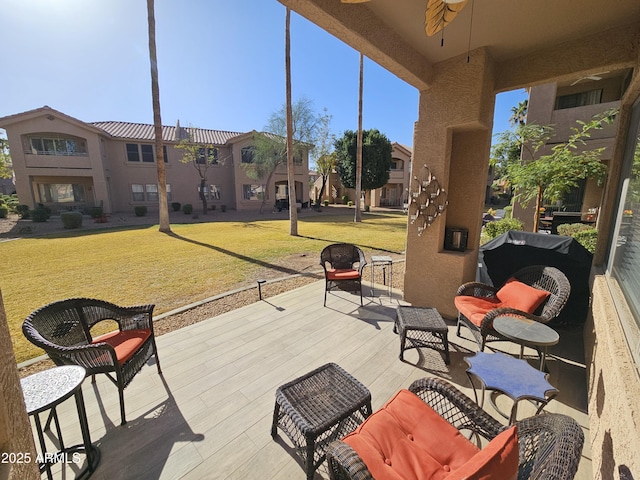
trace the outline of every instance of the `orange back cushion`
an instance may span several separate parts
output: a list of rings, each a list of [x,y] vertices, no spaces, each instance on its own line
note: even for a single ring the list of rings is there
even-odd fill
[[[109,344],[114,348],[119,365],[122,365],[131,358],[151,335],[151,330],[145,329],[135,329],[137,330],[116,331],[110,332],[93,339],[92,344],[102,343],[103,342]]]
[[[534,313],[537,308],[549,297],[550,293],[546,291],[540,290],[523,283],[516,280],[510,280],[495,294],[504,305],[523,311],[530,313]]]

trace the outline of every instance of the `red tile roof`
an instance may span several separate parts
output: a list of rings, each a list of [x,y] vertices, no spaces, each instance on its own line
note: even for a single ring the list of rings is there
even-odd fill
[[[190,133],[195,142],[199,143],[219,145],[223,145],[232,138],[244,134],[240,132],[234,132],[185,127],[180,127],[180,136],[176,135],[177,126],[163,126],[163,140],[169,142],[176,142],[181,138],[189,138]],[[90,122],[89,124],[103,130],[110,135],[118,138],[153,141],[155,138],[153,125],[147,124],[134,123],[114,121],[107,121],[103,122]]]

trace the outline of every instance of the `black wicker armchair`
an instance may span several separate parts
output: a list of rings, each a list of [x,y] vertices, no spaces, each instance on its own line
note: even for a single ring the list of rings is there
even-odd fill
[[[488,341],[509,340],[497,332],[493,327],[493,320],[497,317],[503,315],[513,315],[530,319],[543,323],[547,323],[557,317],[565,306],[569,297],[571,289],[570,284],[566,276],[558,268],[541,265],[534,265],[519,269],[505,284],[515,280],[538,290],[548,292],[549,296],[531,313],[515,308],[498,301],[499,288],[479,282],[468,282],[459,287],[454,301],[459,312],[457,324],[457,335],[460,336],[460,326],[464,325],[469,328],[482,352]],[[472,305],[475,299],[484,306]],[[496,302],[495,306],[491,306],[491,302]]]
[[[583,431],[575,420],[565,415],[545,413],[516,422],[519,448],[518,480],[571,480],[575,476],[581,456],[584,440]],[[508,427],[502,425],[449,383],[437,378],[424,378],[415,381],[408,389],[414,393],[443,418],[461,432],[491,440]],[[350,479],[357,480],[373,480],[373,476],[355,451],[347,444],[337,440],[328,447],[327,456],[330,478],[334,480]]]
[[[122,307],[105,301],[85,298],[73,298],[49,304],[31,313],[23,323],[22,330],[27,339],[44,350],[57,365],[80,365],[95,379],[95,374],[104,373],[118,387],[122,425],[126,423],[124,400],[124,389],[141,369],[150,357],[154,354],[158,373],[162,373],[158,358],[152,319],[153,305]],[[91,328],[103,320],[114,320],[118,325],[118,330],[93,338]]]
[[[362,272],[364,267],[367,263],[364,254],[361,249],[351,244],[341,243],[329,245],[322,250],[320,261],[325,273],[325,285],[324,304],[326,307],[327,292],[334,289],[360,293],[361,306],[363,304],[362,291]]]

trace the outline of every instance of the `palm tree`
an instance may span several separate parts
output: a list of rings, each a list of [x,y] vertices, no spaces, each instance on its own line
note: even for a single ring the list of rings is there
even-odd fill
[[[526,120],[528,108],[528,100],[526,99],[523,101],[519,102],[517,106],[511,108],[512,115],[509,120],[511,126],[522,125],[526,125]]]
[[[363,144],[362,117],[363,91],[363,54],[360,53],[359,87],[358,118],[357,146],[356,153],[356,205],[354,222],[361,222],[361,200],[362,168],[362,152]]]
[[[152,96],[156,158],[158,180],[159,208],[159,231],[165,233],[171,233],[168,209],[166,188],[165,164],[162,131],[162,127],[160,107],[158,75],[155,34],[154,0],[147,0],[149,40],[149,50],[151,74]]]
[[[286,114],[287,146],[287,160],[289,201],[290,223],[290,235],[294,236],[298,236],[297,225],[297,199],[295,191],[295,178],[294,161],[293,138],[293,121],[291,91],[291,76],[290,53],[290,8],[286,7],[285,46],[285,59],[286,81]]]

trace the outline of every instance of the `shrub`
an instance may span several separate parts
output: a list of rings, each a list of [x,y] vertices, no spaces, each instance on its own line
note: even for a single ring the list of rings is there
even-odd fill
[[[176,212],[180,211],[181,209],[181,203],[179,202],[172,202],[171,205],[173,211]]]
[[[93,207],[88,208],[88,215],[93,219],[98,219],[103,217],[103,207],[97,206]]]
[[[565,236],[575,236],[577,233],[593,229],[593,227],[589,225],[580,223],[572,223],[570,224],[562,224],[557,226],[558,234]]]
[[[0,218],[7,218],[7,217],[9,210],[7,206],[3,204],[1,205],[0,206]]]
[[[343,204],[347,204],[347,203],[349,200],[348,196],[346,195],[344,195],[341,197]]]
[[[142,217],[146,215],[147,213],[147,207],[145,206],[140,206],[140,205],[134,207],[134,212],[137,217]]]
[[[516,219],[508,219],[504,218],[504,219],[487,223],[484,229],[485,234],[492,239],[502,234],[512,230],[523,230],[523,223]]]
[[[28,205],[18,205],[16,208],[17,213],[19,214],[22,219],[29,219],[30,217],[30,209]]]
[[[217,207],[215,204],[214,204],[210,206],[210,210],[215,211]]]
[[[325,207],[327,207],[329,204],[329,200],[324,200],[324,202],[323,202]]]
[[[347,204],[349,207],[353,206],[353,201],[350,201],[350,199],[347,203]]]
[[[29,215],[33,222],[45,222],[49,219],[51,214],[51,210],[40,203],[37,207],[29,211]]]
[[[63,225],[65,229],[73,229],[78,228],[82,226],[82,213],[73,211],[66,212],[62,212],[60,215]]]
[[[191,214],[193,210],[193,208],[192,204],[186,204],[182,206],[182,210],[184,214]]]
[[[227,209],[226,204],[225,206],[224,204],[220,206],[221,212],[226,212],[226,207]]]
[[[510,205],[504,207],[504,211],[505,211],[503,219],[511,219],[512,217],[512,213],[513,207]]]
[[[589,228],[575,233],[571,236],[579,243],[588,251],[594,255],[596,247],[598,233],[597,229],[593,228]]]

